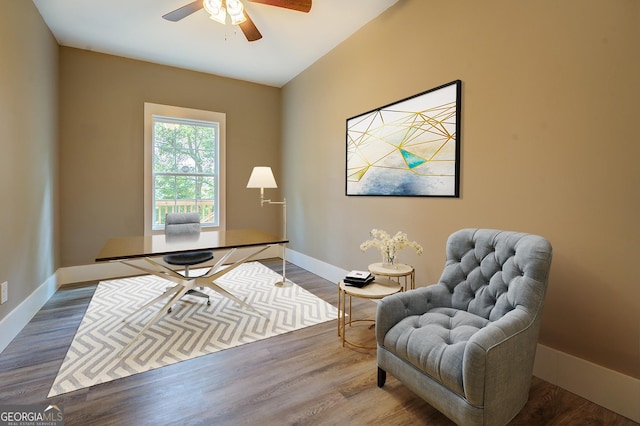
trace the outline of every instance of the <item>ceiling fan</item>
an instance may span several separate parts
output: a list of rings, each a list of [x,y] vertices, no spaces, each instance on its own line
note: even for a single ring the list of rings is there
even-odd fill
[[[212,19],[225,24],[228,14],[232,24],[239,25],[247,40],[251,42],[261,39],[262,35],[244,9],[240,0],[196,0],[162,16],[165,20],[176,22],[204,8],[210,13]],[[312,0],[244,0],[253,3],[258,3],[308,13],[312,5]]]

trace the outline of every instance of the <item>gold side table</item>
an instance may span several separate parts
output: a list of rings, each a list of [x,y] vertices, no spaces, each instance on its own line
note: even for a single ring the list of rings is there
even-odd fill
[[[402,290],[402,286],[396,282],[389,279],[380,277],[363,287],[348,286],[341,280],[338,285],[338,335],[342,340],[342,347],[344,347],[345,343],[355,347],[367,349],[376,349],[376,347],[365,346],[351,341],[346,338],[346,326],[350,326],[354,323],[359,322],[371,322],[375,325],[375,319],[366,318],[358,319],[353,319],[352,312],[352,297],[372,300],[381,299],[386,296],[396,293]],[[346,322],[347,296],[349,296],[348,310],[349,320]]]
[[[402,290],[405,291],[409,289],[415,289],[415,270],[412,266],[405,264],[396,264],[392,266],[388,266],[383,263],[374,263],[369,265],[368,270],[372,275],[390,278],[394,280],[402,286]]]

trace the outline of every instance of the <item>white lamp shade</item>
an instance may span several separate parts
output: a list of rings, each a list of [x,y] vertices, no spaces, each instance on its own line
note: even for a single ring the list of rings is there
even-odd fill
[[[247,188],[277,188],[277,185],[274,176],[270,167],[262,166],[254,167],[248,182]]]

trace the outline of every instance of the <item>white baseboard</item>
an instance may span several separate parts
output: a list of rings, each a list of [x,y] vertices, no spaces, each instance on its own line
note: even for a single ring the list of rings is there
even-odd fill
[[[349,271],[340,268],[319,260],[287,248],[286,251],[286,260],[296,265],[337,285],[337,284]]]
[[[0,330],[3,330],[0,334],[0,354],[29,322],[56,291],[58,287],[57,278],[57,274],[52,275],[42,284],[28,297],[0,321]]]
[[[534,367],[534,375],[548,382],[556,385],[608,409],[640,423],[640,380],[565,353],[543,345],[538,344]]]
[[[640,423],[640,380],[609,369],[543,345],[538,344],[534,368],[534,375],[630,419]],[[140,274],[139,270],[114,262],[108,263],[61,268],[16,308],[0,321],[0,352],[4,350],[8,345],[55,292],[60,285]],[[287,248],[285,257],[288,261],[329,281],[336,283],[345,276],[348,271]],[[273,246],[255,258],[264,259],[274,257],[281,257],[282,252],[280,246]],[[233,256],[237,258],[246,255],[250,249],[244,249]]]

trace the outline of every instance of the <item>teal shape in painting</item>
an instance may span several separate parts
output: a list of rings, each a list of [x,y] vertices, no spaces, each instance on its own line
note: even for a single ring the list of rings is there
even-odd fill
[[[405,150],[401,149],[400,150],[400,151],[410,170],[416,167],[417,167],[426,162],[426,160],[411,153]]]

